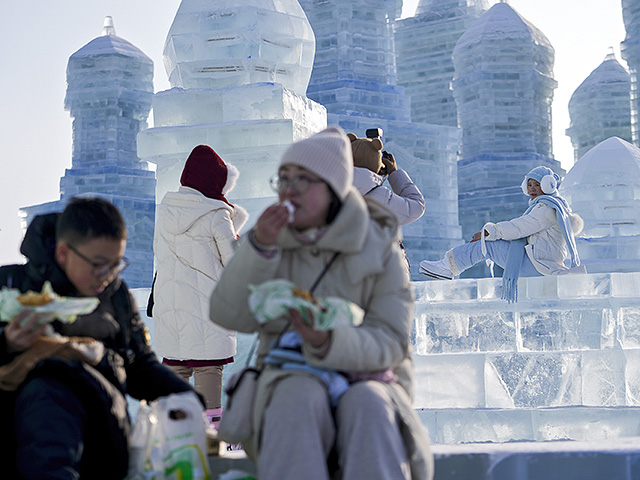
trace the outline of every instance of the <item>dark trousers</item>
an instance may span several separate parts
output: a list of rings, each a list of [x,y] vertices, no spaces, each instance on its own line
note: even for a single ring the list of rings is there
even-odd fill
[[[118,434],[114,442],[112,413],[107,410],[103,403],[95,401],[78,390],[76,386],[55,378],[38,377],[30,380],[18,394],[15,404],[14,424],[17,454],[15,460],[20,479],[31,480],[123,479],[126,474],[128,459],[125,433]]]

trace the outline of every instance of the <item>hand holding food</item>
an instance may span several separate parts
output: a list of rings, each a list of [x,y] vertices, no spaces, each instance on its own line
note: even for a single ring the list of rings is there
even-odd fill
[[[356,304],[340,297],[313,297],[309,291],[300,288],[288,280],[282,279],[273,279],[258,285],[250,285],[251,293],[249,299],[249,306],[258,322],[263,323],[285,316],[290,316],[289,310],[294,309],[299,313],[302,321],[316,330],[329,330],[341,325],[357,326],[363,321],[364,311]]]
[[[0,291],[0,321],[10,322],[23,312],[27,311],[29,315],[22,316],[21,326],[25,326],[33,316],[37,318],[36,327],[50,322],[56,319],[69,324],[74,321],[78,315],[91,313],[99,303],[99,299],[94,297],[62,297],[56,294],[49,282],[45,282],[41,292],[30,291],[23,293],[18,290],[4,287]]]

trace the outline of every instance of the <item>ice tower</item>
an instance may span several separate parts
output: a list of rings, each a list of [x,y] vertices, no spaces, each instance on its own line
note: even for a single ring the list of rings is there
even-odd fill
[[[458,39],[467,29],[486,9],[486,0],[420,0],[414,17],[398,20],[395,31],[398,84],[405,86],[405,93],[411,97],[411,117],[414,122],[422,122],[443,125],[458,126],[456,105],[450,85],[454,75],[452,53]]]
[[[637,0],[622,0],[622,11],[626,34],[625,40],[621,44],[621,53],[629,68],[631,79],[631,123],[633,142],[636,146],[640,146],[640,127],[639,123],[640,113],[640,88],[638,76],[640,73],[640,2]]]
[[[151,287],[153,272],[153,238],[155,211],[155,174],[150,165],[137,157],[136,135],[146,128],[153,94],[153,63],[146,55],[132,44],[116,35],[111,17],[106,17],[102,35],[93,40],[69,57],[67,72],[68,87],[64,105],[73,118],[72,166],[60,180],[60,200],[21,209],[25,226],[37,214],[62,210],[71,196],[98,196],[113,202],[124,216],[128,230],[126,255],[131,264],[122,276],[131,288]]]
[[[569,103],[569,111],[572,125],[565,132],[571,139],[574,149],[574,162],[578,161],[586,152],[601,142],[611,137],[620,137],[628,142],[632,142],[630,104],[630,76],[626,69],[616,60],[612,48],[603,61],[581,84],[574,92]]]
[[[167,37],[164,49],[165,67],[173,88],[156,94],[153,99],[154,128],[141,132],[138,138],[138,152],[140,157],[157,164],[157,200],[161,200],[167,191],[177,190],[182,169],[191,150],[198,144],[209,144],[224,158],[240,170],[240,177],[231,199],[246,208],[254,220],[264,207],[275,198],[267,181],[275,172],[282,153],[287,146],[326,127],[326,109],[305,97],[314,57],[315,41],[312,29],[297,0],[221,0],[213,2],[182,0]]]
[[[456,198],[457,194],[456,157],[460,133],[457,128],[425,124],[412,123],[410,115],[410,99],[404,93],[404,87],[397,86],[393,26],[402,4],[401,0],[330,0],[324,1],[302,0],[301,3],[315,32],[317,49],[308,95],[328,109],[328,124],[340,125],[347,131],[363,137],[367,128],[381,127],[384,132],[383,140],[386,150],[393,153],[400,167],[405,169],[422,191],[427,203],[425,215],[419,221],[403,227],[404,242],[412,265],[412,275],[414,279],[420,278],[416,266],[420,260],[429,257],[434,258],[453,245],[460,242],[460,228],[458,223]]]
[[[554,50],[544,34],[522,17],[508,3],[497,3],[484,14],[460,37],[453,51],[455,74],[453,90],[458,109],[459,123],[463,130],[461,158],[458,165],[460,220],[465,238],[470,238],[486,221],[502,221],[518,216],[526,209],[527,201],[520,188],[521,179],[532,168],[538,165],[546,165],[561,175],[565,173],[552,155],[551,103],[557,83],[553,77]]]

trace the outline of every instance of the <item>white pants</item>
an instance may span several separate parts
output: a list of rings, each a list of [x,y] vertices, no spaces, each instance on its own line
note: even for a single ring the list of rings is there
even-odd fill
[[[452,249],[453,256],[460,272],[461,272],[484,260],[489,259],[504,269],[507,262],[507,258],[510,242],[503,240],[485,241],[487,256],[482,255],[481,241],[472,242],[460,245]],[[528,277],[541,276],[542,274],[537,271],[525,252],[520,269],[520,277]]]

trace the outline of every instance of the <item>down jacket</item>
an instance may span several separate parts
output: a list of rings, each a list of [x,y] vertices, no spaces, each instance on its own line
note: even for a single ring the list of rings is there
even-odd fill
[[[158,362],[149,342],[148,332],[140,317],[134,300],[124,282],[117,276],[99,296],[100,304],[94,312],[80,316],[71,325],[53,321],[52,326],[56,332],[65,336],[91,337],[103,343],[106,349],[105,357],[94,368],[82,362],[48,358],[38,363],[17,393],[0,391],[0,405],[3,413],[0,417],[0,457],[5,474],[16,459],[9,454],[15,446],[12,429],[14,402],[19,401],[21,388],[35,378],[42,377],[55,379],[71,387],[91,417],[87,421],[89,425],[99,425],[100,435],[91,435],[85,440],[110,460],[100,463],[95,474],[87,474],[86,478],[122,478],[127,472],[129,423],[124,394],[151,401],[168,394],[193,390],[191,386]],[[29,290],[40,291],[45,281],[50,281],[55,292],[61,295],[73,297],[81,296],[54,259],[56,212],[35,217],[26,232],[20,251],[29,259],[26,264],[0,267],[0,285],[18,289],[23,292]],[[34,418],[24,418],[24,424],[46,425],[63,433],[68,426],[51,414],[46,397],[42,396],[42,409],[35,409]],[[0,323],[0,365],[8,364],[21,353],[8,353],[4,329],[7,324]],[[30,452],[32,458],[48,457],[53,452],[45,451]],[[55,476],[53,464],[48,474]],[[9,473],[2,478],[17,478]],[[77,446],[69,445],[70,451]]]
[[[157,221],[154,245],[157,262],[157,276],[154,288],[154,299],[155,345],[158,353],[166,358],[177,360],[206,360],[225,359],[236,355],[236,342],[235,333],[218,326],[209,321],[209,298],[223,270],[233,255],[238,233],[248,218],[246,211],[237,205],[232,207],[224,201],[208,198],[195,189],[183,186],[176,192],[167,193],[158,207]]]
[[[552,275],[564,272],[570,269],[563,264],[568,255],[568,249],[557,219],[555,210],[546,204],[538,203],[526,214],[511,220],[497,223],[486,223],[482,229],[489,234],[483,239],[487,241],[500,240],[512,240],[527,237],[527,242],[525,248],[527,255],[538,272],[544,275]],[[579,215],[571,212],[570,216],[572,229],[575,235],[582,231],[583,221]]]
[[[340,253],[314,291],[315,296],[339,296],[360,305],[365,311],[363,323],[358,327],[341,326],[333,329],[329,352],[321,359],[309,344],[303,344],[303,353],[310,364],[323,368],[354,372],[372,372],[393,368],[400,382],[387,384],[401,422],[411,464],[413,479],[430,479],[433,471],[427,435],[412,407],[413,374],[410,353],[410,341],[413,313],[413,294],[404,260],[398,245],[399,233],[396,219],[391,212],[377,203],[367,201],[352,187],[336,219],[315,244],[302,243],[289,229],[284,229],[278,240],[279,253],[273,259],[262,256],[248,240],[243,241],[239,250],[225,270],[211,297],[211,319],[224,327],[248,333],[257,331],[260,339],[257,364],[261,365],[270,345],[286,325],[284,318],[260,325],[251,314],[248,306],[249,284],[257,284],[276,278],[289,279],[303,289],[309,289],[336,251]],[[245,443],[245,449],[250,456],[255,456],[262,418],[272,386],[280,377],[297,373],[268,367],[260,376],[254,410],[253,440]]]
[[[389,209],[396,215],[399,225],[407,225],[417,220],[425,213],[425,200],[419,189],[404,170],[399,169],[391,173],[387,178],[391,188],[383,186],[384,177],[366,168],[354,167],[354,185],[361,194],[377,201]]]

